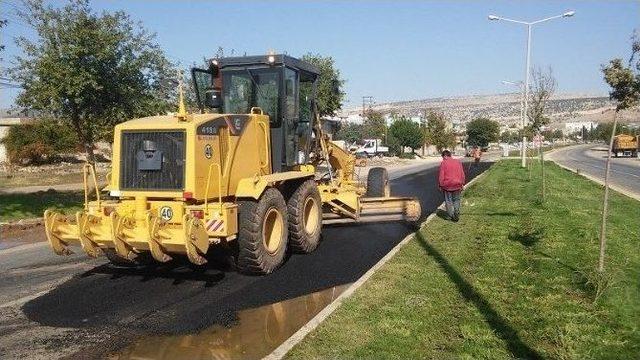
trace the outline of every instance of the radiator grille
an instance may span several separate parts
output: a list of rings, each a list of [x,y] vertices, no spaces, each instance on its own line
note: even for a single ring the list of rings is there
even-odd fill
[[[120,169],[120,190],[167,190],[182,191],[184,187],[185,159],[185,131],[164,131],[142,132],[132,131],[122,133]],[[148,149],[150,143],[155,145],[155,150],[162,153],[162,162],[159,169],[151,170],[139,169],[137,157],[143,154],[146,140]]]

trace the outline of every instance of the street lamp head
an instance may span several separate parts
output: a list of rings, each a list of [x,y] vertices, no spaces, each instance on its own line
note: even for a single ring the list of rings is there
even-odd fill
[[[565,12],[562,16],[565,17],[572,17],[575,13],[576,12],[572,10],[570,11]]]
[[[500,18],[498,16],[494,15],[489,15],[488,18],[488,20],[499,20]]]

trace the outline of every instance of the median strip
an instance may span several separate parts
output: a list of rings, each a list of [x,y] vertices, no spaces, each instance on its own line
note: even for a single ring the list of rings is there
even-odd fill
[[[640,318],[640,288],[635,280],[640,272],[640,255],[637,251],[637,240],[640,236],[640,220],[637,216],[638,202],[618,194],[612,194],[608,231],[612,240],[608,252],[606,277],[598,277],[594,270],[598,255],[597,232],[602,188],[552,164],[547,165],[547,198],[543,204],[539,199],[539,181],[528,181],[528,173],[519,168],[519,161],[501,161],[489,170],[486,176],[465,193],[461,221],[455,224],[436,217],[403,247],[331,315],[286,355],[291,358],[362,358],[375,357],[414,358],[531,358],[542,357],[565,358],[631,358],[640,351],[640,333],[637,328]],[[533,172],[538,170],[536,161]]]

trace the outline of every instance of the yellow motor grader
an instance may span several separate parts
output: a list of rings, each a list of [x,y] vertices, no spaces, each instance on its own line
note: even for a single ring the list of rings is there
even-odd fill
[[[355,157],[330,141],[324,133],[315,102],[319,70],[310,64],[285,55],[267,55],[213,59],[206,69],[191,69],[200,114],[187,114],[181,97],[179,111],[174,115],[146,117],[125,122],[115,126],[111,175],[109,183],[102,193],[98,189],[93,165],[85,164],[85,207],[71,218],[50,210],[44,213],[47,238],[56,254],[70,254],[69,243],[78,242],[89,256],[97,257],[102,251],[113,263],[134,264],[150,257],[160,262],[169,262],[174,254],[185,254],[192,263],[202,265],[211,244],[227,243],[233,250],[237,269],[244,273],[266,274],[275,270],[283,261],[286,251],[308,253],[317,248],[323,224],[398,220],[417,221],[420,216],[420,204],[415,198],[391,197],[388,176],[385,168],[374,168],[369,171],[365,187],[358,179],[354,170]],[[95,188],[94,201],[89,186],[92,181]]]

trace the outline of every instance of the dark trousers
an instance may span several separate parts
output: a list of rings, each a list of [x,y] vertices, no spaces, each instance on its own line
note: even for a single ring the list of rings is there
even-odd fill
[[[459,190],[457,191],[444,191],[445,203],[447,212],[450,218],[456,222],[459,218],[460,209],[461,191]]]

